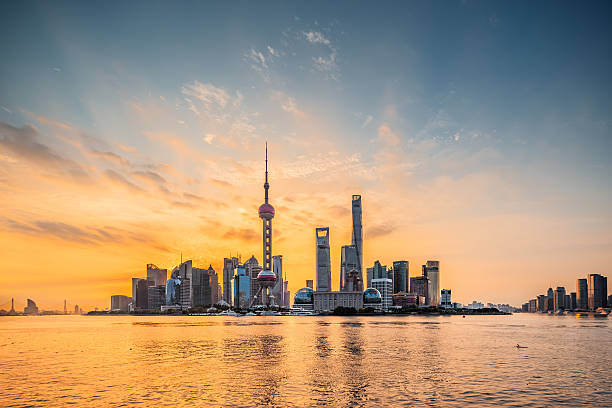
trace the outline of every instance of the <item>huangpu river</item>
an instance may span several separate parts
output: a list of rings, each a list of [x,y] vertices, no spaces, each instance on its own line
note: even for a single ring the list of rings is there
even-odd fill
[[[483,407],[599,407],[612,406],[612,319],[519,314],[510,316],[468,316],[328,317],[306,316],[287,317],[61,316],[0,317],[0,407],[63,407],[67,406],[108,407],[132,406],[209,407],[303,407],[320,406],[343,407],[464,407],[468,405]],[[528,348],[516,349],[517,343]]]

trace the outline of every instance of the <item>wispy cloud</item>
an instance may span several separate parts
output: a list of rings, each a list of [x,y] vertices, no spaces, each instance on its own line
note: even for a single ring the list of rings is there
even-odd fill
[[[57,172],[66,173],[72,178],[77,181],[84,181],[90,177],[84,167],[72,160],[65,158],[48,146],[40,141],[40,135],[37,129],[30,125],[18,128],[0,121],[0,148],[7,153],[36,166],[49,170],[53,170]]]
[[[326,45],[330,45],[330,41],[320,32],[318,31],[304,31],[303,34],[307,41],[311,43],[316,44],[318,43]]]
[[[385,123],[378,128],[378,132],[377,137],[375,140],[385,145],[392,146],[396,146],[400,144],[400,139]]]
[[[122,175],[115,171],[111,169],[104,170],[104,174],[107,178],[107,179],[116,184],[124,187],[134,192],[139,192],[143,191],[143,189],[130,181]]]
[[[183,94],[200,100],[207,108],[215,107],[225,108],[230,99],[229,95],[224,89],[216,87],[209,83],[202,83],[196,80],[192,83],[184,85],[181,90]]]
[[[269,68],[265,57],[262,52],[259,51],[252,47],[244,56],[245,61],[250,64],[250,67],[256,72],[261,75],[265,82],[270,82],[270,77]]]
[[[292,97],[287,95],[283,92],[277,91],[272,94],[272,98],[279,101],[280,104],[283,111],[287,112],[302,118],[306,116],[306,114],[303,110],[299,109],[296,100]]]
[[[361,128],[365,128],[366,127],[370,124],[373,119],[373,116],[371,115],[367,115],[367,116],[363,123],[362,124]]]
[[[275,49],[268,45],[267,47],[269,54],[275,57],[279,57],[280,56],[279,51]]]

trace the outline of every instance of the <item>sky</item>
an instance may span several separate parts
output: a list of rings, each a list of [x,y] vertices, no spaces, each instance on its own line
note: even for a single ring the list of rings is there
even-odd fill
[[[254,255],[261,261],[261,222],[256,212],[263,199],[265,141],[269,146],[270,202],[277,208],[273,224],[273,255],[281,254],[292,295],[315,275],[315,227],[330,227],[333,289],[339,287],[340,247],[351,242],[351,194],[363,195],[364,266],[408,259],[411,277],[419,275],[426,260],[440,260],[441,288],[452,288],[453,301],[520,304],[558,285],[575,292],[576,279],[593,272],[609,276],[612,263],[612,83],[612,5],[608,2],[466,1],[300,2],[0,1],[0,193],[0,308],[8,309],[11,296],[20,310],[30,297],[44,309],[62,309],[64,299],[85,309],[109,308],[111,294],[131,294],[131,277],[145,277],[147,263],[170,269],[186,258],[196,266],[213,266],[221,276],[223,257],[240,255],[243,261]]]

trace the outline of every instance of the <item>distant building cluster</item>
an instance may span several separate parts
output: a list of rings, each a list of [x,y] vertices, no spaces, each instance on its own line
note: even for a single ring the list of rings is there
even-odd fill
[[[26,305],[22,313],[15,310],[15,304],[14,299],[11,299],[11,307],[9,311],[4,310],[0,308],[0,315],[14,316],[23,315],[57,315],[82,314],[83,310],[77,305],[74,306],[74,312],[68,310],[66,300],[64,300],[64,306],[63,311],[55,310],[39,310],[39,308],[34,300],[28,298],[26,301]]]
[[[530,300],[522,305],[522,311],[533,313],[539,312],[544,313],[552,313],[561,314],[565,312],[575,312],[598,311],[596,310],[612,307],[612,295],[608,297],[607,290],[607,277],[597,274],[590,274],[585,278],[581,278],[577,279],[575,292],[567,292],[565,287],[559,286],[555,289],[549,288],[545,294],[538,295],[536,298]]]

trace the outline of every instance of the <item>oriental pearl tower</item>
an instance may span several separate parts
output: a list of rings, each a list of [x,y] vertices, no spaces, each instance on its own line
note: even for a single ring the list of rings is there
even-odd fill
[[[268,165],[267,152],[267,141],[266,143],[265,178],[264,188],[265,192],[265,201],[259,208],[259,216],[262,220],[263,226],[263,270],[258,274],[257,278],[262,294],[262,300],[267,300],[268,305],[274,305],[274,297],[269,295],[270,290],[274,285],[276,280],[276,276],[272,269],[272,220],[275,214],[274,207],[268,201],[268,192],[269,188],[267,163]]]

